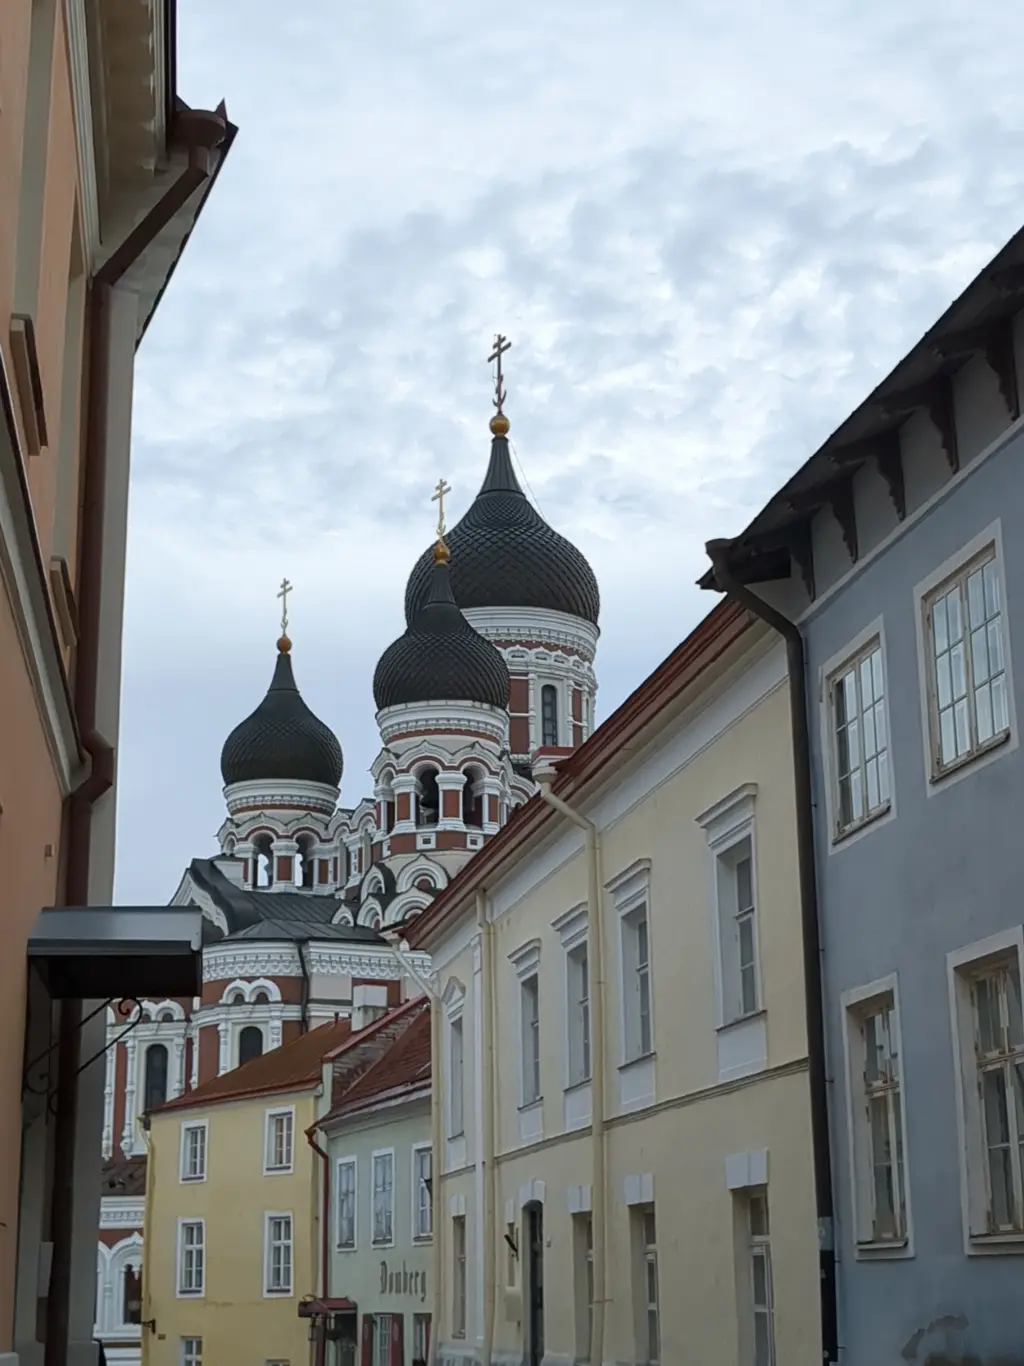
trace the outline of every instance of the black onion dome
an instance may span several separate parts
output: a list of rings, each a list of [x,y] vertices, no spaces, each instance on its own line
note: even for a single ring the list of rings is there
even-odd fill
[[[470,626],[453,599],[449,564],[443,559],[428,566],[425,600],[418,608],[406,632],[385,651],[376,667],[372,688],[378,710],[401,704],[434,701],[476,702],[507,710],[510,686],[508,669],[500,652]]]
[[[343,755],[338,739],[330,729],[313,714],[302,698],[296,685],[289,652],[280,648],[272,681],[265,697],[258,707],[230,733],[222,749],[221,768],[224,785],[248,781],[306,781],[339,787],[343,769]]]
[[[600,598],[596,577],[582,553],[546,523],[523,493],[512,466],[507,437],[499,433],[493,437],[488,471],[475,501],[446,537],[451,551],[452,591],[459,608],[522,607],[555,610],[598,624]],[[415,564],[408,582],[405,603],[407,621],[411,621],[428,594],[432,553],[427,549]]]

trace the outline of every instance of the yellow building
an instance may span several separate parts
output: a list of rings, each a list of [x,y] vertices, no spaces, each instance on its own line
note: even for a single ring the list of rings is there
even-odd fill
[[[298,1301],[313,1290],[317,1277],[318,1159],[304,1136],[315,1117],[324,1056],[351,1035],[348,1019],[320,1027],[172,1101],[151,1115],[145,1225],[146,1269],[144,1288],[142,1361],[147,1366],[213,1366],[235,1362],[295,1366],[309,1360],[308,1324],[298,1316]]]
[[[817,1251],[787,668],[779,641],[732,604],[722,604],[573,755],[538,751],[534,769],[542,790],[409,929],[409,940],[433,955],[435,975],[437,1363],[705,1362],[720,1366],[809,1366],[820,1361]]]

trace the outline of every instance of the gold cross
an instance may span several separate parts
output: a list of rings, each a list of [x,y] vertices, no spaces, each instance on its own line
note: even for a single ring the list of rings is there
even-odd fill
[[[437,533],[439,540],[443,538],[446,529],[444,515],[444,499],[452,490],[442,477],[438,482],[431,500],[439,503],[439,511]]]
[[[280,589],[276,596],[282,600],[282,621],[281,623],[282,635],[286,635],[288,623],[287,598],[293,587],[285,577],[281,584]]]
[[[503,405],[506,395],[503,385],[502,356],[512,345],[503,334],[497,334],[495,338],[494,349],[488,359],[489,363],[496,363],[495,396],[493,402],[498,414],[503,414]]]

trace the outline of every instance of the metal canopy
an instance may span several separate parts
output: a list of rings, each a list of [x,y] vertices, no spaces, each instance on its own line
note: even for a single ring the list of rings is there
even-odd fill
[[[96,1000],[133,997],[191,997],[201,994],[202,913],[194,909],[160,908],[84,907],[80,908],[46,908],[39,915],[28,939],[27,954],[54,999]]]

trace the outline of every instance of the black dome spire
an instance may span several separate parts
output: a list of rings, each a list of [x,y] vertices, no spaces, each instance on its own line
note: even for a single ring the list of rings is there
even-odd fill
[[[508,670],[501,653],[470,626],[453,599],[447,548],[441,540],[430,554],[426,573],[424,600],[417,608],[405,633],[384,652],[375,669],[373,688],[377,710],[401,704],[432,701],[460,701],[477,702],[504,709],[508,706],[510,683]]]
[[[288,638],[282,635],[273,678],[265,698],[252,714],[235,727],[226,740],[221,754],[221,770],[225,786],[246,781],[308,781],[335,787],[340,785],[343,768],[342,749],[334,733],[313,714],[301,697],[294,679]]]
[[[507,437],[508,421],[502,413],[492,420],[493,439],[488,470],[477,497],[447,537],[452,552],[451,585],[456,603],[462,609],[489,607],[529,607],[559,611],[597,624],[600,605],[599,589],[593,571],[580,551],[546,523],[523,493],[513,469]],[[405,603],[407,621],[411,621],[428,596],[431,570],[431,552],[427,549],[415,564],[408,582]]]

